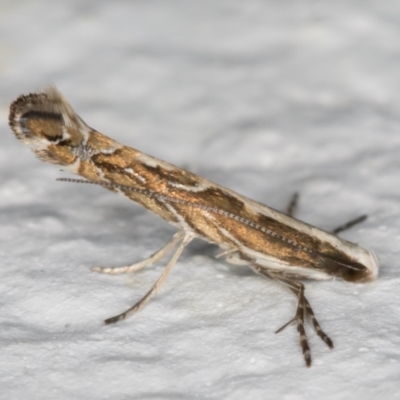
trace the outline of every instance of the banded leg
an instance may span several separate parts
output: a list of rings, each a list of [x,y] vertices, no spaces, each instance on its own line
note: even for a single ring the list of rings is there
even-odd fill
[[[126,273],[132,273],[138,271],[143,268],[147,266],[155,263],[162,259],[171,249],[175,247],[180,240],[184,237],[184,231],[178,231],[167,244],[145,259],[139,262],[135,263],[131,265],[118,267],[103,267],[95,266],[91,268],[92,271],[105,274],[109,274],[114,275]]]
[[[151,298],[153,294],[157,293],[165,281],[182,252],[188,243],[194,238],[191,233],[184,235],[183,240],[180,236],[181,242],[173,255],[167,265],[158,279],[149,291],[134,305],[130,308],[124,312],[114,317],[109,318],[105,320],[105,323],[108,324],[114,323],[127,318],[131,315],[143,308]]]
[[[305,330],[305,305],[304,286],[302,283],[292,280],[294,281],[282,281],[298,296],[298,303],[296,312],[294,318],[277,331],[278,332],[284,329],[289,323],[296,321],[297,325],[297,330],[299,334],[300,338],[300,344],[305,361],[307,367],[310,367],[312,362],[311,353],[307,337]]]
[[[293,322],[297,321],[297,330],[300,336],[300,344],[307,367],[311,366],[311,355],[304,324],[305,317],[309,318],[313,325],[315,331],[320,338],[327,344],[329,348],[333,349],[333,342],[320,326],[317,320],[310,304],[304,294],[304,284],[293,279],[289,279],[285,274],[274,271],[269,271],[262,267],[253,264],[252,269],[260,274],[283,284],[289,288],[298,298],[298,303],[296,312],[294,317],[275,332],[276,333],[280,332]]]
[[[314,329],[317,334],[327,345],[332,350],[334,346],[332,341],[328,335],[323,331],[319,324],[317,320],[310,304],[306,297],[304,297],[305,307],[305,309],[307,316],[311,321],[313,325]]]
[[[329,336],[323,331],[317,320],[310,304],[306,297],[303,294],[304,300],[304,306],[306,315],[311,321],[313,325],[314,329],[317,334],[328,346],[331,350],[334,346],[333,343]],[[295,321],[296,317],[296,316],[290,320],[274,333],[278,333],[285,329],[290,324]],[[298,292],[295,289],[291,288],[290,289],[298,296]],[[284,284],[287,286],[286,282]]]
[[[328,346],[331,350],[334,346],[332,341],[329,337],[322,329],[317,320],[310,304],[306,297],[305,297],[303,292],[304,303],[304,307],[306,316],[310,319],[313,325],[314,329],[317,334]],[[296,319],[296,316],[293,318],[276,331],[275,333],[278,333],[282,331]],[[298,297],[298,291],[291,287],[290,288]],[[284,283],[287,287],[287,283],[284,282]]]

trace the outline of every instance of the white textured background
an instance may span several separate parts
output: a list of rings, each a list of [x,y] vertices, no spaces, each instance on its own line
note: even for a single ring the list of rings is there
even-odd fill
[[[400,2],[343,0],[334,2],[253,0],[117,1],[28,1],[4,0],[0,2],[0,257],[0,399],[389,399],[400,398],[400,204]],[[42,88],[54,82],[90,125],[126,144],[196,172],[273,207],[283,209],[295,189],[301,193],[298,217],[327,230],[365,212],[370,216],[367,222],[346,232],[343,236],[375,250],[381,262],[380,278],[372,284],[358,285],[337,281],[307,283],[307,295],[323,327],[336,343],[332,352],[309,330],[314,362],[311,369],[305,368],[294,325],[277,335],[273,332],[294,315],[296,300],[289,291],[244,269],[230,267],[213,258],[214,248],[197,241],[186,250],[159,295],[139,314],[113,326],[103,326],[102,320],[124,310],[143,295],[162,272],[162,264],[133,275],[115,277],[92,274],[91,265],[119,265],[143,258],[169,240],[174,229],[134,204],[99,188],[55,182],[55,178],[63,175],[58,168],[41,163],[14,138],[7,124],[8,105],[17,95]]]

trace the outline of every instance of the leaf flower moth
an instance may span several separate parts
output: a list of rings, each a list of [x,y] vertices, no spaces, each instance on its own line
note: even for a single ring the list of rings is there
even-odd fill
[[[305,289],[302,279],[314,279],[319,280],[339,278],[352,282],[367,282],[377,278],[379,266],[377,258],[373,252],[340,238],[336,234],[364,218],[360,218],[330,233],[291,217],[295,201],[290,206],[287,213],[282,213],[195,174],[121,144],[89,127],[75,112],[63,96],[53,85],[41,92],[20,96],[10,105],[9,124],[16,137],[33,151],[40,160],[61,166],[66,170],[85,179],[60,179],[60,180],[95,184],[125,196],[159,216],[177,228],[177,232],[168,243],[145,260],[129,266],[113,268],[93,267],[94,271],[111,274],[132,273],[157,262],[172,252],[171,257],[161,275],[144,297],[126,311],[105,321],[107,325],[122,320],[141,309],[161,287],[185,247],[196,237],[221,247],[220,256],[224,256],[228,262],[250,268],[257,273],[280,283],[294,293],[297,298],[297,308],[293,319],[283,326],[280,331],[292,322],[296,324],[306,365],[311,366],[311,354],[305,330],[305,319],[310,320],[317,334],[329,347],[333,348],[332,340],[322,330],[304,293]]]

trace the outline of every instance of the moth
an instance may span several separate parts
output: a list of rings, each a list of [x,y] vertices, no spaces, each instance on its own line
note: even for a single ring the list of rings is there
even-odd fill
[[[291,323],[296,323],[303,355],[307,366],[311,366],[311,354],[305,329],[305,319],[310,320],[316,333],[329,347],[333,348],[332,340],[322,330],[304,293],[305,289],[301,279],[314,279],[319,280],[339,278],[352,282],[367,282],[377,278],[379,266],[377,258],[374,253],[338,237],[335,233],[360,221],[362,217],[330,233],[300,221],[291,216],[296,201],[293,201],[286,214],[273,209],[195,174],[121,144],[89,127],[75,112],[63,96],[53,85],[40,92],[20,96],[10,105],[9,124],[18,139],[32,150],[40,160],[58,165],[70,172],[86,179],[58,179],[73,182],[91,183],[127,197],[156,214],[177,228],[177,232],[168,243],[149,257],[132,265],[114,268],[93,267],[96,272],[112,274],[131,273],[157,262],[173,250],[172,255],[161,275],[144,297],[126,311],[105,321],[106,325],[122,320],[141,309],[161,287],[183,250],[193,239],[198,238],[219,246],[223,257],[230,263],[249,267],[256,273],[283,284],[297,296],[297,307],[294,317],[277,332]]]

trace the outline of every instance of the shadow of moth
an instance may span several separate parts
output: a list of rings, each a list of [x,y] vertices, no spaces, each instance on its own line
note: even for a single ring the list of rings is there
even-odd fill
[[[22,95],[10,105],[9,124],[18,139],[33,150],[40,160],[62,166],[67,171],[81,176],[86,179],[64,179],[60,180],[95,184],[125,196],[143,206],[176,227],[178,231],[167,244],[145,260],[129,266],[110,268],[93,267],[93,271],[111,274],[130,273],[141,269],[160,260],[174,249],[173,254],[159,278],[145,296],[129,309],[121,314],[106,320],[106,324],[122,320],[141,309],[160,288],[184,249],[196,237],[219,246],[222,251],[219,256],[224,256],[229,263],[248,266],[257,273],[283,284],[297,296],[298,302],[294,318],[282,327],[280,331],[292,322],[296,322],[306,366],[311,366],[311,355],[304,325],[306,318],[310,320],[318,336],[332,349],[334,344],[322,330],[304,293],[304,286],[300,279],[328,279],[337,277],[352,282],[366,282],[377,278],[379,266],[374,253],[338,237],[334,234],[358,221],[353,222],[330,233],[295,219],[290,215],[295,203],[292,203],[286,215],[190,172],[121,144],[89,127],[76,113],[56,88],[51,86],[42,92]]]

